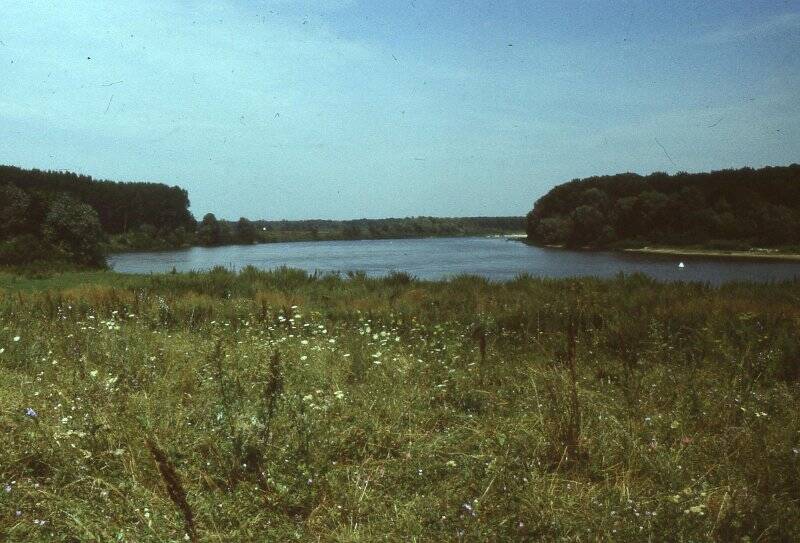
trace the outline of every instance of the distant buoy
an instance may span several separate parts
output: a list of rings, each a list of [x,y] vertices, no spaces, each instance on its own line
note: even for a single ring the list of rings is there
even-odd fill
[[[680,262],[678,266],[680,268],[684,268],[685,266],[683,262]]]

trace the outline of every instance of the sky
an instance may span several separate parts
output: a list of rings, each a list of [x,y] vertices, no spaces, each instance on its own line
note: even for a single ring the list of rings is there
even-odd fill
[[[182,0],[48,1],[3,2],[0,29],[0,164],[47,170],[67,170],[118,181],[155,181],[187,188],[195,217],[211,212],[222,218],[269,219],[524,215],[549,188],[573,178],[622,172],[693,171],[800,163],[800,1],[532,1]]]

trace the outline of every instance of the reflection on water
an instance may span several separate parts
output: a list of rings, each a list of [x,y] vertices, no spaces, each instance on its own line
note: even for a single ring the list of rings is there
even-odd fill
[[[631,274],[639,272],[664,281],[698,281],[718,284],[730,281],[751,281],[766,282],[800,278],[800,262],[761,261],[640,255],[612,252],[590,252],[540,248],[501,238],[425,238],[427,239],[300,242],[190,249],[174,251],[118,254],[111,257],[108,262],[115,271],[130,273],[168,272],[174,268],[178,271],[205,270],[218,266],[237,270],[249,265],[267,269],[284,266],[313,271],[334,272],[363,271],[370,275],[383,275],[396,271],[406,272],[421,279],[439,279],[461,274],[479,275],[495,280],[507,280],[524,273],[534,276],[555,278],[585,276],[609,277],[620,273]],[[681,260],[686,264],[683,268],[678,267]]]

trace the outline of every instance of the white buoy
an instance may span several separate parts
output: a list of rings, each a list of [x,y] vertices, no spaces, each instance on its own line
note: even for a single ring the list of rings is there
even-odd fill
[[[678,266],[680,268],[684,268],[685,266],[683,262],[680,262]]]

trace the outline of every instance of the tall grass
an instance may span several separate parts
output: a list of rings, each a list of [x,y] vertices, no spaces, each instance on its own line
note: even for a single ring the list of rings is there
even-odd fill
[[[229,272],[220,268],[209,273],[129,277],[115,285],[115,274],[0,281],[0,541],[61,541],[446,540],[459,541],[791,541],[800,539],[800,383],[800,284],[707,286],[694,284],[661,284],[640,276],[601,280],[541,280],[524,277],[502,284],[464,276],[443,282],[422,282],[406,276],[378,278],[313,275],[293,270]]]

